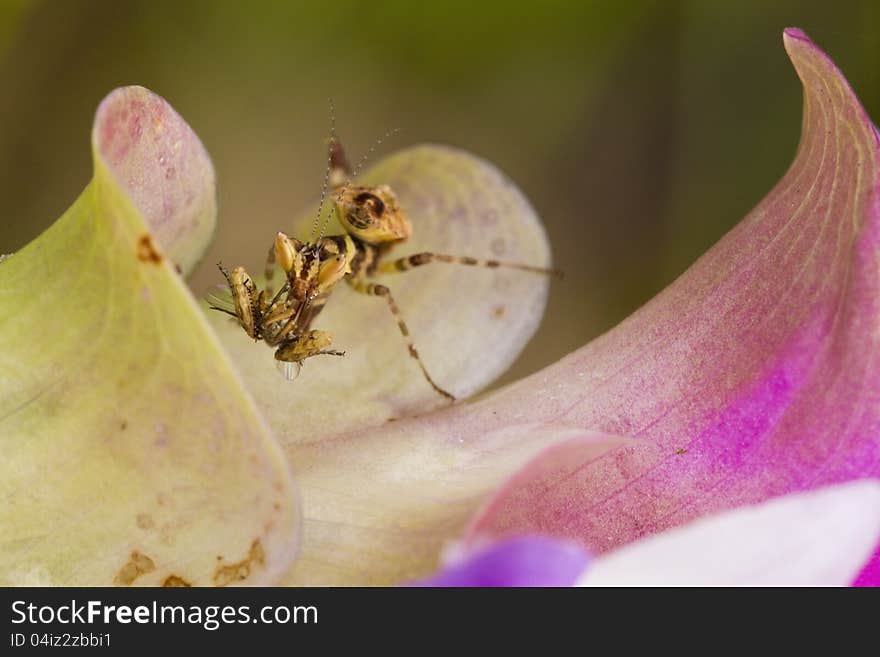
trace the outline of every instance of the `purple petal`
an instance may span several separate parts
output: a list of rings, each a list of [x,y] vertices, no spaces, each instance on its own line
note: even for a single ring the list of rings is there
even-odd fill
[[[707,514],[793,492],[880,473],[880,155],[880,138],[848,84],[829,58],[798,29],[785,30],[784,45],[804,86],[803,135],[794,163],[770,194],[736,227],[671,286],[619,326],[551,368],[472,408],[469,421],[491,431],[502,417],[528,405],[535,421],[554,421],[636,438],[635,444],[619,448],[596,459],[591,454],[567,464],[566,477],[535,464],[504,489],[471,527],[470,540],[491,540],[519,534],[542,534],[579,540],[595,554]],[[880,583],[878,555],[858,583]]]
[[[590,560],[589,555],[576,545],[541,537],[520,537],[503,542],[478,552],[451,566],[431,578],[414,583],[414,586],[443,587],[564,587],[573,585],[585,570]]]

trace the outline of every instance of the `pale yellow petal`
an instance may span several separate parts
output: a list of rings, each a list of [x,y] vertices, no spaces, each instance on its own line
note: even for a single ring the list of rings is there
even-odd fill
[[[128,88],[112,93],[95,119],[95,177],[65,215],[36,240],[0,265],[0,584],[83,585],[268,583],[274,581],[293,559],[299,516],[291,475],[283,455],[162,246],[144,222],[159,217],[169,226],[213,213],[213,171],[195,135],[164,101],[142,88]],[[166,191],[157,210],[133,205],[138,187],[150,189],[155,175],[163,177],[152,188]],[[181,250],[174,238],[158,230],[170,252],[194,260],[201,249],[191,243]]]

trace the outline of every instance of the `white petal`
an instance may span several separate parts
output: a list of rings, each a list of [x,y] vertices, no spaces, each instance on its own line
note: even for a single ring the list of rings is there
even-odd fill
[[[578,582],[579,586],[795,586],[849,585],[867,561],[880,536],[880,481],[862,480],[774,499],[765,503],[716,515],[626,546],[596,560]]]

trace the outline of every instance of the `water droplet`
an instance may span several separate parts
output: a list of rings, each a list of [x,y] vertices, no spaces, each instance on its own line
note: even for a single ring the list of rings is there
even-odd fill
[[[279,372],[283,375],[286,380],[291,381],[295,380],[300,374],[302,368],[302,364],[298,362],[288,362],[276,360],[276,366]]]

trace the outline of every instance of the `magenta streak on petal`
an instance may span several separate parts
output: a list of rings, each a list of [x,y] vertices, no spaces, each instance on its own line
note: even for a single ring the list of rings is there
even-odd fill
[[[735,228],[660,295],[613,330],[544,371],[464,411],[464,422],[490,431],[499,420],[529,407],[532,421],[566,424],[637,438],[635,443],[597,458],[585,453],[562,484],[536,461],[510,480],[472,524],[467,537],[475,541],[528,533],[577,539],[591,550],[601,552],[703,515],[787,493],[880,473],[880,137],[836,66],[799,30],[786,30],[783,43],[804,85],[803,136],[792,166],[770,194]],[[863,584],[880,584],[880,552],[858,580]]]
[[[520,537],[503,542],[469,556],[462,561],[448,567],[435,576],[412,584],[413,586],[434,587],[564,587],[573,585],[585,570],[590,560],[589,556],[577,545],[540,537]]]

